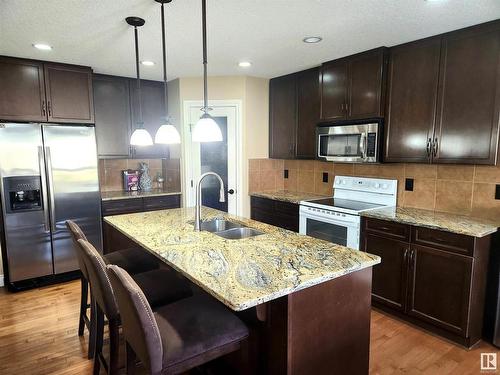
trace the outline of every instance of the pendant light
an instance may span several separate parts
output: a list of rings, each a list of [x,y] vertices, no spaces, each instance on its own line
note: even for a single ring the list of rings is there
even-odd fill
[[[163,61],[163,71],[164,89],[165,111],[165,123],[159,127],[156,133],[155,138],[155,144],[180,144],[181,142],[180,134],[176,128],[171,122],[170,117],[168,114],[168,95],[167,78],[166,55],[166,35],[165,28],[164,3],[169,3],[173,0],[154,0],[161,4],[162,39]]]
[[[203,55],[204,77],[204,104],[202,110],[204,112],[196,124],[193,130],[192,139],[195,142],[217,142],[223,140],[222,133],[220,128],[213,118],[208,112],[208,94],[207,71],[207,37],[206,14],[206,0],[202,0],[202,18],[203,40]]]
[[[130,144],[134,146],[148,146],[153,145],[153,141],[151,136],[148,131],[144,127],[143,117],[142,110],[142,97],[140,75],[139,61],[138,36],[138,32],[137,28],[142,26],[145,24],[145,20],[141,18],[137,17],[127,17],[126,22],[130,25],[134,27],[135,46],[136,62],[137,84],[137,92],[139,109],[138,112],[138,119],[136,127],[131,136],[130,140]]]

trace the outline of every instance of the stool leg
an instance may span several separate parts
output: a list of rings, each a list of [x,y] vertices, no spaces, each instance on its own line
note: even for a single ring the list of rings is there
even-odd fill
[[[114,375],[118,373],[118,369],[119,363],[118,365],[119,355],[119,325],[117,319],[113,319],[108,322],[110,345],[109,373],[110,375]]]
[[[82,275],[81,278],[81,300],[80,309],[79,322],[78,335],[83,337],[85,325],[84,315],[85,317],[87,309],[88,293],[88,282]]]
[[[95,335],[95,348],[94,361],[93,374],[98,375],[100,371],[100,362],[102,355],[103,344],[104,328],[104,315],[98,304],[94,302],[95,309],[96,315],[95,313],[96,318]]]
[[[130,346],[128,342],[126,342],[126,374],[129,375],[133,375],[135,374],[136,360],[136,355],[134,351]]]
[[[95,355],[95,347],[96,341],[95,343],[96,335],[96,319],[97,321],[95,302],[91,292],[90,313],[90,319],[89,340],[88,355],[88,359],[93,359]]]

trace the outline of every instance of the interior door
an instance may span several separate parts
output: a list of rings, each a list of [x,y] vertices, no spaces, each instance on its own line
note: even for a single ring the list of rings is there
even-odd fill
[[[430,148],[434,130],[439,72],[439,64],[441,44],[441,38],[432,38],[397,47],[391,48],[388,75],[388,89],[385,130],[385,155],[384,160],[388,162],[418,162],[429,163],[431,159]]]
[[[186,168],[185,172],[187,189],[186,206],[195,206],[195,193],[196,183],[202,174],[208,172],[214,172],[220,175],[224,183],[226,202],[219,202],[219,181],[214,177],[207,177],[202,183],[202,205],[213,208],[233,214],[237,214],[237,196],[238,192],[237,179],[237,164],[239,159],[237,149],[236,126],[236,111],[234,107],[228,106],[210,106],[214,109],[210,113],[218,124],[223,134],[223,142],[200,143],[192,142],[191,131],[201,114],[200,105],[193,105],[188,112],[188,121],[185,131],[186,137],[184,137],[185,142]]]
[[[96,145],[94,127],[88,126],[43,125],[43,131],[49,199],[50,203],[52,239],[53,243],[54,270],[55,274],[76,270],[78,266],[74,246],[71,235],[66,226],[66,221],[70,219],[76,222],[81,228],[91,243],[98,249],[102,249],[100,209],[100,197],[98,181]]]
[[[497,23],[452,33],[443,38],[442,46],[438,103],[438,112],[435,139],[434,162],[443,163],[495,164],[496,160],[499,125],[500,91],[500,25]]]

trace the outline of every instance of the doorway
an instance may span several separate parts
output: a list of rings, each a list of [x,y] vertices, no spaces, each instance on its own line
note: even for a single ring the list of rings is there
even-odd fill
[[[184,136],[183,149],[183,160],[184,207],[191,207],[195,205],[195,196],[196,184],[201,174],[208,172],[214,172],[220,175],[224,183],[225,189],[225,202],[219,202],[219,183],[215,177],[207,177],[202,183],[202,204],[232,214],[239,215],[242,205],[242,198],[239,193],[241,184],[241,125],[241,101],[212,101],[208,104],[212,110],[209,112],[221,129],[223,137],[223,142],[196,143],[192,141],[191,132],[202,113],[200,109],[204,103],[200,101],[184,101],[184,121],[183,132]]]

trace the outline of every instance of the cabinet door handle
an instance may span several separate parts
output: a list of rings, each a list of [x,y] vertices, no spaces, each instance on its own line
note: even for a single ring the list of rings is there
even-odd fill
[[[44,99],[42,102],[42,115],[45,116],[46,116],[46,103]]]
[[[410,257],[409,264],[411,269],[413,269],[414,265],[414,256],[415,252],[412,248],[412,250],[410,250]]]
[[[48,115],[51,116],[52,116],[52,112],[51,103],[49,100],[47,103]]]
[[[437,156],[438,148],[438,138],[436,137],[433,144],[433,157],[436,157]]]
[[[403,259],[403,263],[407,263],[406,262],[408,255],[409,250],[407,247],[404,251]]]
[[[428,138],[426,149],[427,151],[427,157],[429,158],[431,155],[431,149],[432,139],[430,138]]]
[[[349,107],[348,103],[345,103],[345,111],[348,112]]]

